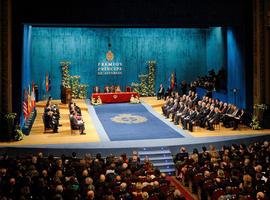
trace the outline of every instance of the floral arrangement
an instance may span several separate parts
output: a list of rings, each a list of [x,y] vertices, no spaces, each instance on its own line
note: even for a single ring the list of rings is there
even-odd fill
[[[267,105],[265,104],[254,104],[253,108],[254,110],[252,118],[252,121],[250,125],[251,126],[253,130],[259,130],[263,128],[259,125],[262,124],[262,120],[263,112],[268,109],[269,109]]]
[[[132,82],[131,85],[133,91],[139,93],[140,93],[140,84],[135,82]]]
[[[81,99],[86,99],[87,97],[87,91],[88,85],[86,84],[80,84],[79,87],[79,93],[78,97]]]
[[[255,130],[259,130],[263,128],[260,127],[260,123],[257,116],[253,115],[251,124],[250,124],[252,129]]]
[[[148,66],[149,73],[148,78],[148,95],[150,96],[154,96],[155,94],[155,71],[156,61],[149,61],[147,62]]]
[[[148,74],[143,74],[139,75],[139,77],[141,81],[141,88],[140,95],[143,96],[147,96],[148,94],[147,86],[147,82]]]
[[[60,62],[61,67],[62,71],[62,86],[65,88],[71,88],[70,83],[69,67],[69,66],[71,63],[72,62],[64,61],[62,62]]]
[[[76,75],[74,76],[70,76],[71,83],[72,93],[72,98],[76,99],[77,98],[79,97],[79,82],[80,76]]]

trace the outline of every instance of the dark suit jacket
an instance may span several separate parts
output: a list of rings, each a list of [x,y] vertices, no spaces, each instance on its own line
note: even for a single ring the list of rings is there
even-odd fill
[[[93,93],[100,93],[100,88],[98,86],[94,86],[96,87],[93,87]]]
[[[217,113],[213,113],[215,114],[208,120],[214,122],[219,120],[221,115],[220,114],[218,111]]]
[[[158,91],[158,95],[163,95],[163,97],[165,92],[164,87],[161,88],[159,88]]]

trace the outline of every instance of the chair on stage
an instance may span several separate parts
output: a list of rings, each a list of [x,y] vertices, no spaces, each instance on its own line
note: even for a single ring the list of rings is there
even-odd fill
[[[100,87],[98,86],[94,86],[93,89],[93,93],[100,93]]]
[[[126,86],[126,92],[131,92],[131,87],[130,86]]]

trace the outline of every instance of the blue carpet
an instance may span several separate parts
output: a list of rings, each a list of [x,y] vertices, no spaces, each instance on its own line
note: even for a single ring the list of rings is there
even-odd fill
[[[95,106],[95,111],[103,127],[111,141],[135,140],[152,139],[180,138],[183,138],[184,136],[166,124],[161,120],[156,117],[151,113],[141,104],[136,104],[123,103],[119,104],[106,104],[99,106]]]

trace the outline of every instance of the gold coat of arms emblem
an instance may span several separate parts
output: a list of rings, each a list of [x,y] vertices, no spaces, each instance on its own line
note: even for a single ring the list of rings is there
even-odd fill
[[[112,51],[110,50],[106,53],[106,57],[107,61],[112,61],[114,57],[114,55]]]

